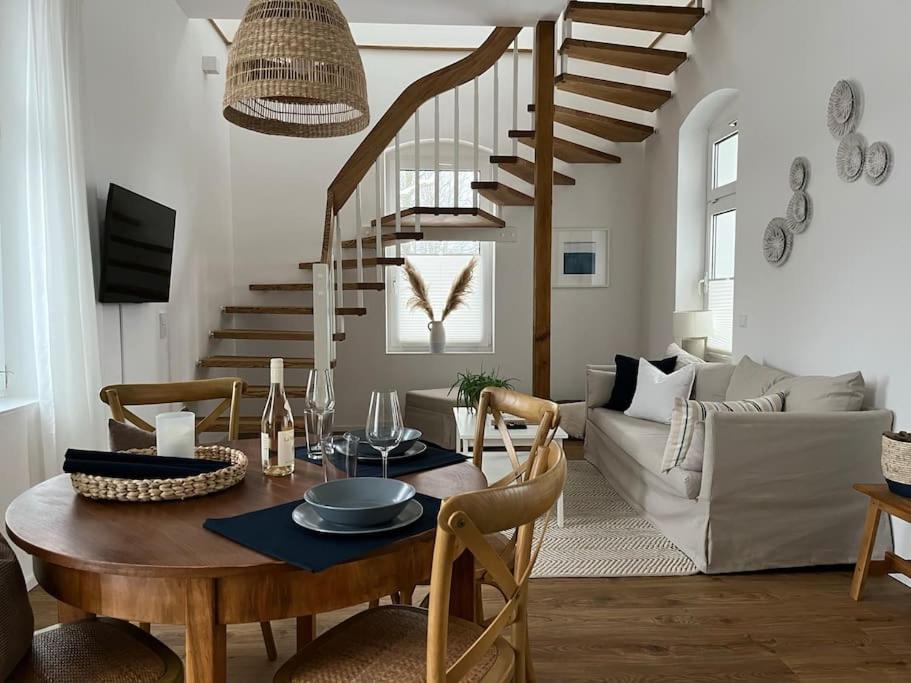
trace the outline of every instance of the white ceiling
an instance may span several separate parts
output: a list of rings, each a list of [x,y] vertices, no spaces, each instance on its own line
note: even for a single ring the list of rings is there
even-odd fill
[[[349,22],[372,23],[489,26],[530,26],[542,19],[555,19],[567,4],[567,0],[336,0]],[[248,0],[176,0],[189,18],[240,19],[248,4]]]

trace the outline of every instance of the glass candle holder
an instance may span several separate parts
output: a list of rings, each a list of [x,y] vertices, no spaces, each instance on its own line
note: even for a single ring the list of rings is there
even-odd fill
[[[187,411],[163,413],[156,416],[156,439],[157,455],[190,458],[194,457],[195,445],[195,414]]]

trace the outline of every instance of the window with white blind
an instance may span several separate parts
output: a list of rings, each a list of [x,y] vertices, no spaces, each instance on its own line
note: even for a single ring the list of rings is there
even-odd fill
[[[729,114],[712,127],[708,136],[707,231],[703,287],[706,308],[713,312],[715,330],[708,340],[708,350],[728,355],[732,350],[735,271],[736,218],[736,193],[738,158],[739,133],[736,120]]]
[[[401,255],[408,259],[425,281],[436,320],[440,319],[453,282],[472,259],[476,259],[473,282],[465,306],[451,313],[445,320],[446,352],[481,353],[492,353],[494,349],[493,321],[494,243],[474,241],[438,241],[422,240],[401,245]],[[412,310],[407,304],[412,295],[411,287],[401,268],[389,268],[387,272],[387,353],[429,353],[428,315],[422,310]],[[387,255],[394,255],[395,247],[387,247]]]

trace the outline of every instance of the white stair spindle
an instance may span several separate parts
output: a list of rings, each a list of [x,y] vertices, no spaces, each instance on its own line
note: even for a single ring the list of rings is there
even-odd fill
[[[565,40],[572,37],[572,20],[568,18],[564,18],[562,24],[563,40]],[[562,74],[568,72],[568,56],[564,53],[560,53],[560,67],[559,72]]]
[[[478,179],[478,172],[480,163],[479,148],[479,80],[476,76],[474,79],[474,108],[473,131],[474,156],[472,174],[472,179]],[[479,208],[479,193],[477,189],[473,189],[473,208]]]
[[[518,93],[519,63],[518,40],[518,35],[513,42],[513,111],[512,130],[518,130]],[[512,155],[517,157],[518,147],[518,140],[513,137],[512,146]]]
[[[337,286],[337,299],[339,307],[344,307],[345,303],[344,282],[344,272],[342,259],[341,234],[341,228],[340,213],[336,213],[335,218],[335,238],[334,245],[335,267]],[[335,331],[344,332],[344,317],[333,315],[335,322]]]
[[[459,191],[460,137],[460,120],[459,91],[459,85],[454,88],[454,144],[453,179],[453,206],[459,208]]]
[[[492,147],[494,156],[498,155],[499,151],[499,60],[494,64],[493,71],[493,136]],[[491,164],[491,176],[493,181],[498,181],[498,166],[495,164]]]
[[[397,233],[401,231],[402,216],[401,215],[401,164],[400,141],[400,131],[395,134],[394,147],[394,171],[395,175],[394,190],[395,218],[394,229]],[[396,257],[400,256],[399,249],[399,244],[396,240],[395,245]]]
[[[356,248],[357,282],[361,283],[364,282],[364,270],[363,266],[364,258],[362,239],[362,213],[360,183],[355,191],[356,212],[355,210]],[[365,304],[363,290],[358,290],[357,295],[357,303],[358,307],[363,308]]]
[[[439,96],[435,96],[434,99],[434,207],[440,207],[440,119]]]
[[[414,123],[414,177],[415,207],[420,207],[422,204],[420,194],[420,170],[421,166],[420,149],[420,106],[415,110]],[[420,214],[416,213],[414,218],[415,220],[415,232],[421,232],[421,225]]]
[[[324,263],[318,263],[313,266],[312,273],[314,318],[313,322],[314,330],[314,365],[317,370],[328,370],[331,365],[331,320],[334,316],[334,312],[331,307],[329,265]]]
[[[382,190],[383,186],[381,168],[381,161],[379,157],[375,163],[375,228],[374,232],[375,242],[375,255],[378,259],[384,256],[384,249],[382,237],[383,233],[382,221],[383,215],[383,205]],[[376,277],[382,277],[383,273],[383,268],[378,263],[376,270]]]

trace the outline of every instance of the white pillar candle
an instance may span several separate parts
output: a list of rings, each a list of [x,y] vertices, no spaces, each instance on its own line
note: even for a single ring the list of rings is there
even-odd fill
[[[193,458],[195,448],[195,414],[188,411],[163,413],[156,416],[156,438],[157,454],[164,456]]]

